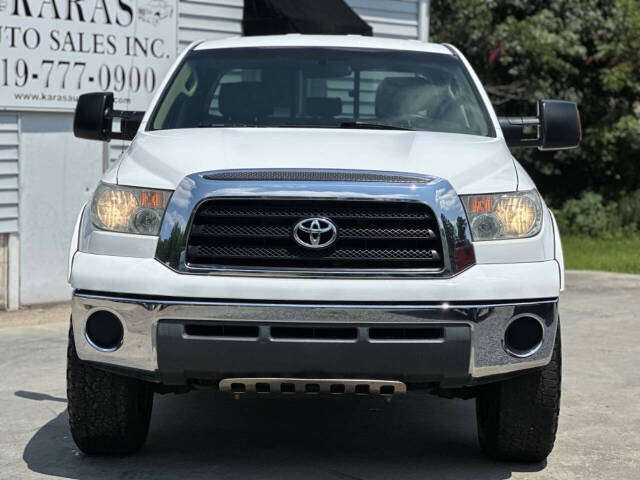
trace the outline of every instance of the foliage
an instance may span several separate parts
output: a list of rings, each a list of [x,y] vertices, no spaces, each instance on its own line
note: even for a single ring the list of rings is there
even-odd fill
[[[598,192],[607,200],[617,200],[620,192],[630,192],[640,188],[640,0],[431,0],[432,40],[452,43],[464,52],[482,80],[499,114],[534,114],[537,100],[543,98],[559,98],[578,102],[583,122],[584,142],[580,149],[553,153],[530,150],[517,151],[516,155],[529,171],[543,193],[557,205],[569,198],[576,198],[586,191]]]
[[[623,197],[619,200],[617,207],[617,212],[621,227],[631,230],[637,231],[640,230],[640,189],[631,194]]]
[[[561,210],[556,212],[556,218],[560,231],[564,233],[575,234],[586,236],[598,236],[607,231],[608,221],[606,210],[602,203],[602,196],[592,192],[584,194],[580,199],[571,199],[566,202]]]
[[[565,265],[567,269],[611,271],[640,274],[640,255],[636,252],[640,251],[640,236],[634,235],[602,239],[579,236],[564,236],[562,239],[564,254]]]
[[[554,212],[560,231],[564,234],[597,237],[604,237],[627,236],[640,233],[640,189],[632,193],[624,196],[617,202],[610,202],[604,205],[602,195],[590,192],[585,193],[578,199],[571,199],[565,202],[562,208]]]

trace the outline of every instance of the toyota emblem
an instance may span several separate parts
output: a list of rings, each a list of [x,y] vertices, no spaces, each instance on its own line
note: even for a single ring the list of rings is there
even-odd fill
[[[304,247],[312,249],[319,249],[331,246],[335,241],[337,237],[337,226],[327,218],[315,217],[313,218],[307,218],[300,221],[294,226],[293,233],[293,237],[298,244]]]

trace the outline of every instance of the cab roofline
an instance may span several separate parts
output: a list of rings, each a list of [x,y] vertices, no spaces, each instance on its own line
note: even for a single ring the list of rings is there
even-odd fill
[[[452,51],[444,45],[408,39],[394,39],[354,35],[307,35],[295,34],[241,37],[232,37],[216,40],[205,40],[194,46],[193,50],[198,51],[225,48],[277,47],[326,47],[382,49],[423,52],[453,55]]]

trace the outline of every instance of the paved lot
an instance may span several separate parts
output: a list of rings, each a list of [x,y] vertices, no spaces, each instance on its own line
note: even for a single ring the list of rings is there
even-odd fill
[[[89,458],[78,452],[70,436],[67,424],[64,371],[68,307],[0,315],[0,478],[141,479],[181,478],[266,479],[298,478],[363,479],[473,478],[478,479],[533,478],[572,479],[640,479],[640,276],[571,272],[568,291],[561,300],[564,353],[564,383],[562,411],[557,446],[547,462],[535,465],[505,464],[485,460],[477,449],[474,406],[473,401],[445,400],[427,396],[411,396],[389,404],[367,399],[339,399],[235,401],[203,391],[181,396],[156,396],[150,434],[145,449],[136,456],[122,458]],[[32,326],[17,326],[22,318]]]

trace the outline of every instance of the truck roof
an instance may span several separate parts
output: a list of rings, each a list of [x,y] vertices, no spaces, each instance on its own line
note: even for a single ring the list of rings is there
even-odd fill
[[[328,47],[361,48],[383,49],[409,51],[416,51],[452,55],[451,51],[445,45],[406,39],[395,39],[354,35],[310,35],[296,34],[240,37],[232,37],[216,40],[205,40],[195,46],[194,50],[203,50],[223,48],[275,47]]]

